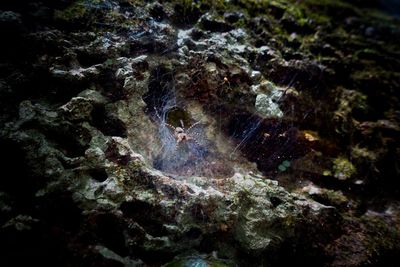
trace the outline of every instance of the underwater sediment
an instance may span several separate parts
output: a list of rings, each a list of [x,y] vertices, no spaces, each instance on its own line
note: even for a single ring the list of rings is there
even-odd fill
[[[400,259],[400,147],[400,119],[399,98],[400,76],[400,22],[398,6],[390,1],[242,0],[189,1],[69,0],[16,1],[7,0],[0,2],[0,28],[3,36],[0,57],[0,161],[2,173],[0,180],[0,266],[267,266],[318,266],[335,267],[396,266]]]

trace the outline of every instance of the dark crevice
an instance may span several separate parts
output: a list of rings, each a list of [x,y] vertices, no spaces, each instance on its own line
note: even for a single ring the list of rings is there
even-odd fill
[[[8,140],[0,139],[0,168],[4,174],[0,180],[0,191],[8,192],[18,196],[20,201],[29,203],[28,199],[30,198],[37,188],[37,184],[35,182],[27,164],[26,154],[19,144],[16,142]],[[25,186],[21,186],[22,183]]]
[[[95,180],[99,182],[104,182],[108,177],[108,175],[104,168],[100,169],[93,169],[89,170],[89,175]]]
[[[43,131],[47,139],[66,156],[72,158],[84,155],[86,149],[88,148],[90,140],[90,134],[85,131],[84,129],[70,125],[62,125],[58,129],[49,127],[45,128],[43,126]],[[72,133],[76,134],[82,138],[80,140],[76,140],[72,134]]]
[[[113,136],[126,137],[127,135],[127,131],[124,123],[121,121],[108,110],[103,106],[99,106],[94,108],[91,115],[92,115],[92,124],[97,128],[105,135],[109,136]]]
[[[100,72],[97,83],[96,84],[102,94],[110,100],[110,102],[115,102],[119,100],[126,100],[128,96],[126,90],[123,89],[124,80],[119,80],[115,78],[115,73],[116,69],[113,67],[103,66]]]
[[[191,26],[196,23],[201,16],[202,15],[202,11],[197,7],[190,2],[186,2],[182,4],[176,4],[174,7],[174,15],[172,18],[172,22],[179,27],[185,28],[189,28]]]
[[[123,213],[126,217],[131,218],[144,228],[147,232],[153,236],[158,237],[167,235],[167,232],[163,225],[166,221],[162,220],[166,217],[161,213],[160,207],[152,206],[146,202],[141,201],[137,200],[132,202],[125,202],[121,204],[120,208]]]
[[[85,68],[90,67],[97,64],[101,64],[105,62],[103,61],[106,61],[108,57],[108,55],[104,54],[92,54],[88,52],[82,51],[78,51],[77,54],[77,59],[81,66]]]
[[[147,104],[147,112],[153,113],[155,109],[159,110],[166,106],[168,102],[173,98],[174,79],[174,75],[173,71],[165,66],[160,65],[152,70],[150,76],[149,80],[148,91],[143,97],[144,102]]]
[[[275,208],[284,202],[283,201],[283,200],[277,197],[271,197],[270,200],[274,208]]]
[[[232,112],[227,124],[226,134],[235,140],[237,144],[237,149],[251,161],[256,162],[259,169],[265,172],[268,171],[276,170],[278,165],[285,160],[292,160],[301,157],[307,153],[307,148],[298,137],[298,130],[287,122],[276,119],[264,119],[253,114],[243,111]]]
[[[54,192],[46,195],[46,198],[40,198],[38,203],[37,203],[41,210],[37,210],[39,217],[43,219],[48,223],[55,226],[60,227],[65,230],[72,231],[77,231],[83,219],[82,215],[81,210],[73,201],[72,196],[69,192]]]
[[[88,225],[90,232],[93,236],[92,242],[96,240],[98,242],[119,255],[123,257],[128,256],[128,250],[125,243],[125,238],[123,230],[123,224],[122,220],[113,214],[105,213],[98,213],[98,214],[91,216],[88,221]]]

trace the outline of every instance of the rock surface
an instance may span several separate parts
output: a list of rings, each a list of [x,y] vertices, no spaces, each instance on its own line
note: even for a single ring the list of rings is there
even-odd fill
[[[0,3],[0,28],[6,36],[1,54],[0,75],[0,162],[3,174],[0,180],[0,231],[2,266],[153,266],[397,266],[400,248],[399,171],[400,113],[399,109],[400,61],[399,54],[400,20],[387,14],[373,1],[364,6],[357,1],[247,1],[148,1],[64,0],[23,3],[7,0]]]

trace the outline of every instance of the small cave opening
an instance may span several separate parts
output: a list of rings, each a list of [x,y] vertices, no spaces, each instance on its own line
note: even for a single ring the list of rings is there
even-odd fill
[[[108,175],[105,169],[103,168],[99,169],[90,169],[88,172],[88,173],[92,178],[93,179],[99,182],[104,182],[108,177]]]
[[[215,146],[207,136],[207,126],[200,121],[196,121],[192,119],[189,113],[182,108],[175,106],[166,110],[164,114],[159,119],[159,125],[158,132],[162,147],[161,152],[155,156],[154,167],[168,173],[184,176],[200,175],[210,177],[217,177],[226,176],[230,172],[218,157],[220,156]]]
[[[152,69],[148,87],[148,92],[142,97],[146,105],[145,111],[150,118],[157,127],[156,134],[160,144],[160,148],[156,151],[152,151],[153,159],[153,166],[157,169],[169,174],[179,177],[191,176],[222,177],[232,176],[233,172],[232,168],[226,162],[213,141],[213,128],[206,122],[205,115],[200,112],[191,110],[193,103],[178,94],[179,90],[175,89],[175,71],[162,65]]]

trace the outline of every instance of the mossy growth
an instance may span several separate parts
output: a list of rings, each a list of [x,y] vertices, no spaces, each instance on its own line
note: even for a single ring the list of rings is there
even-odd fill
[[[80,0],[74,2],[66,8],[63,10],[56,10],[54,15],[56,20],[57,19],[65,21],[75,21],[84,18],[88,13],[88,4],[100,4],[101,0]]]
[[[125,15],[121,13],[119,9],[115,8],[117,4],[109,0],[75,0],[70,5],[63,9],[55,11],[54,16],[55,20],[63,24],[82,29],[81,27],[91,27],[91,30],[98,31],[108,30],[112,28],[126,28],[137,25],[140,21],[137,19],[126,19]],[[135,8],[143,3],[140,1],[129,0],[126,4],[131,6],[131,8]]]
[[[270,1],[250,0],[239,0],[238,2],[237,0],[237,5],[242,8],[250,14],[248,15],[262,15],[259,13],[262,13],[266,11],[270,5]]]
[[[286,16],[290,16],[296,19],[297,23],[302,26],[306,25],[308,20],[308,19],[303,8],[300,6],[292,5],[294,6],[291,6],[287,7],[284,17]]]
[[[337,207],[341,206],[345,206],[348,202],[349,201],[345,195],[340,191],[328,190],[330,189],[325,189],[323,190],[322,191],[322,196],[329,204]]]
[[[356,146],[352,148],[352,157],[356,158],[357,159],[365,159],[372,162],[376,160],[377,156],[374,152],[370,151],[366,148],[363,148],[357,145]]]
[[[378,80],[382,83],[386,81],[389,83],[393,83],[392,82],[400,79],[400,73],[392,71],[388,71],[387,69],[380,66],[377,66],[373,65],[373,66],[369,65],[368,68],[362,69],[364,70],[355,71],[355,72],[351,74],[351,78],[356,82],[356,86],[360,87],[359,82],[368,81],[372,79],[374,79]]]
[[[347,90],[340,87],[341,92],[340,97],[337,98],[338,105],[338,109],[335,111],[334,115],[337,119],[342,118],[346,118],[346,123],[351,118],[357,119],[357,120],[365,118],[368,114],[370,112],[368,103],[368,99],[367,95],[366,95],[354,90]],[[342,125],[336,129],[338,133],[350,131],[350,128],[345,126],[346,125]]]
[[[345,1],[337,0],[307,0],[303,2],[303,4],[308,10],[310,14],[324,14],[330,17],[336,16],[341,17],[339,16],[360,15],[361,13],[359,9],[358,9],[353,5]]]
[[[228,6],[225,0],[199,0],[195,1],[187,0],[174,0],[176,1],[172,1],[175,5],[180,7],[181,8],[180,12],[180,16],[184,18],[189,18],[193,16],[196,16],[196,14],[202,14],[212,9],[212,10],[219,11],[223,11],[228,9]]]
[[[346,180],[350,178],[356,173],[356,169],[352,163],[347,159],[343,157],[339,157],[333,160],[333,176],[338,179],[341,180]]]
[[[400,235],[398,227],[390,227],[381,216],[371,216],[365,215],[360,218],[360,222],[364,224],[366,233],[368,233],[367,237],[364,241],[365,247],[369,256],[374,258],[378,252],[387,252],[392,253],[400,249],[400,243],[398,242]]]

